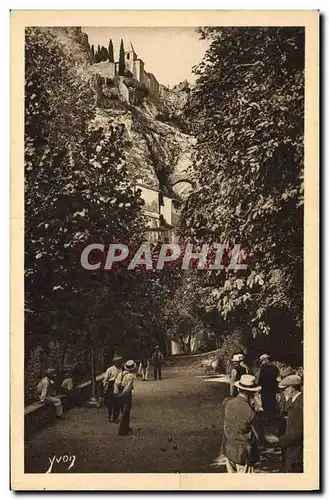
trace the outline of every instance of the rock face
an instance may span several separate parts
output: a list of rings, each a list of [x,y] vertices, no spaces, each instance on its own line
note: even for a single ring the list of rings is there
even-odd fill
[[[112,125],[125,124],[125,158],[132,181],[149,188],[159,190],[164,194],[174,197],[184,197],[190,190],[190,185],[185,183],[177,184],[173,187],[173,179],[177,180],[179,174],[188,179],[188,172],[191,162],[191,153],[193,145],[193,138],[187,133],[186,120],[184,120],[183,109],[188,98],[190,89],[188,83],[184,82],[171,89],[160,85],[160,96],[156,99],[135,82],[123,77],[105,78],[103,69],[104,63],[93,64],[87,36],[79,27],[56,28],[41,28],[48,31],[57,39],[63,50],[74,64],[78,77],[88,81],[96,89],[98,106],[97,114],[92,126],[96,127],[101,126],[106,130]]]
[[[160,84],[159,109],[163,116],[159,115],[159,117],[168,122],[172,122],[178,125],[182,130],[187,131],[186,120],[184,114],[184,108],[188,100],[191,90],[187,80],[177,85],[172,89],[170,89]]]
[[[186,96],[175,95],[174,91],[167,91],[161,94],[160,99],[156,100],[148,96],[143,97],[137,106],[128,101],[114,81],[110,88],[105,82],[102,86],[102,105],[99,109],[97,123],[105,128],[110,125],[124,123],[126,142],[125,147],[127,164],[133,180],[137,183],[153,189],[160,189],[164,194],[174,196],[184,196],[189,190],[191,186],[181,183],[173,186],[173,179],[178,179],[180,174],[187,179],[189,178],[189,170],[191,163],[191,156],[194,140],[180,125],[180,121],[182,114],[182,109],[186,101]],[[166,120],[163,113],[164,108],[166,112]],[[166,101],[166,96],[170,96],[170,100]]]
[[[40,30],[51,34],[55,37],[68,58],[77,66],[86,66],[92,64],[92,59],[87,34],[83,33],[80,27],[39,27]]]

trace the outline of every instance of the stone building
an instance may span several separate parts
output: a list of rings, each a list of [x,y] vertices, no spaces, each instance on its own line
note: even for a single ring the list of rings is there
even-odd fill
[[[130,43],[128,48],[125,52],[125,76],[136,80],[150,92],[156,98],[159,94],[159,84],[154,74],[145,71],[143,60],[138,57],[131,43]],[[119,62],[102,61],[93,65],[93,70],[105,78],[113,78],[119,75]]]
[[[136,188],[141,191],[141,196],[144,202],[143,211],[147,218],[148,222],[148,228],[146,236],[146,240],[149,242],[155,243],[159,241],[163,242],[172,243],[176,242],[177,238],[174,231],[174,219],[173,215],[176,213],[176,209],[174,208],[175,200],[168,196],[163,195],[160,191],[138,184],[137,183]]]

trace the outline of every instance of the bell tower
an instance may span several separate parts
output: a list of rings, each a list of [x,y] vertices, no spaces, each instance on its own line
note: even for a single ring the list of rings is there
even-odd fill
[[[137,59],[137,55],[135,52],[131,42],[130,43],[128,48],[125,52],[125,65],[126,71],[130,71],[134,76],[134,68],[135,62]]]

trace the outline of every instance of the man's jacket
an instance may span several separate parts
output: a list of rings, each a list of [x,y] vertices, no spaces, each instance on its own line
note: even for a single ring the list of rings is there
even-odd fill
[[[152,362],[154,366],[158,366],[162,364],[163,358],[163,354],[159,351],[154,351],[152,355]]]
[[[284,453],[284,472],[302,472],[303,468],[303,395],[299,394],[297,398],[290,406],[288,410],[288,417],[286,423],[286,429],[285,434],[280,437],[280,444]]]
[[[256,413],[251,407],[247,399],[240,395],[230,399],[225,403],[224,429],[222,443],[222,453],[230,460],[237,464],[244,465],[254,465],[259,459],[259,452],[257,444],[257,439],[262,437],[261,428]]]

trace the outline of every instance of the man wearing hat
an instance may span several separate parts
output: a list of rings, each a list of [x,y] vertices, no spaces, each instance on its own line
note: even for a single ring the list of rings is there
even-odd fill
[[[141,376],[143,381],[147,381],[148,377],[148,372],[150,363],[148,359],[146,358],[142,358],[139,365],[139,373]]]
[[[106,370],[103,381],[104,394],[104,398],[108,411],[108,421],[118,423],[119,421],[120,406],[117,404],[117,400],[114,394],[114,384],[117,376],[121,371],[122,358],[118,356],[115,356],[112,361],[112,365]]]
[[[37,386],[37,391],[39,398],[42,403],[48,403],[54,405],[57,418],[61,418],[63,414],[63,410],[61,401],[56,395],[55,383],[56,379],[56,370],[52,368],[48,368],[45,373],[45,377],[41,379],[41,380]]]
[[[157,380],[158,377],[161,381],[161,377],[162,379],[161,371],[163,359],[163,354],[162,354],[158,345],[156,345],[154,349],[154,351],[152,355],[152,359],[154,374],[154,380]]]
[[[120,399],[122,411],[122,415],[120,423],[119,430],[118,434],[122,436],[129,434],[133,431],[130,427],[130,414],[132,406],[132,392],[134,388],[134,382],[136,378],[135,371],[136,373],[137,367],[136,362],[132,360],[128,360],[125,364],[122,373],[117,376],[115,381],[114,388],[114,394]]]
[[[295,374],[283,378],[279,385],[280,389],[283,389],[287,400],[289,398],[291,402],[289,407],[285,433],[279,439],[283,454],[284,459],[283,472],[290,473],[303,472],[303,396],[301,391],[302,381],[301,377]]]
[[[67,396],[68,400],[68,404],[69,408],[70,408],[76,405],[79,406],[82,404],[82,399],[81,394],[79,389],[75,386],[72,374],[72,369],[68,367],[64,371],[64,378],[61,385],[61,388]]]
[[[261,392],[262,405],[267,417],[271,416],[274,420],[276,413],[276,395],[278,391],[278,386],[277,379],[279,375],[279,369],[274,363],[270,362],[270,356],[267,354],[262,354],[260,357],[260,361],[259,384],[262,387]]]
[[[278,415],[278,434],[281,435],[285,433],[286,422],[287,418],[287,412],[289,407],[291,403],[291,400],[286,398],[285,391],[278,385],[279,391],[276,396],[277,409]],[[279,371],[281,372],[277,380],[278,384],[286,377],[295,373],[292,367],[289,366]]]
[[[244,374],[248,374],[249,370],[246,364],[244,364],[244,358],[243,354],[234,354],[232,358],[233,367],[231,373],[231,378],[230,376],[231,381],[230,386],[230,395],[235,397],[238,393],[238,391],[235,385],[235,382],[239,381],[242,375]]]
[[[226,459],[227,472],[232,473],[252,473],[255,464],[259,459],[258,441],[263,440],[263,432],[257,415],[252,406],[252,402],[256,394],[260,391],[261,387],[257,385],[254,375],[242,374],[240,380],[234,383],[238,390],[238,397],[227,399],[224,403],[225,407],[224,416],[224,429],[222,443],[222,452]]]

